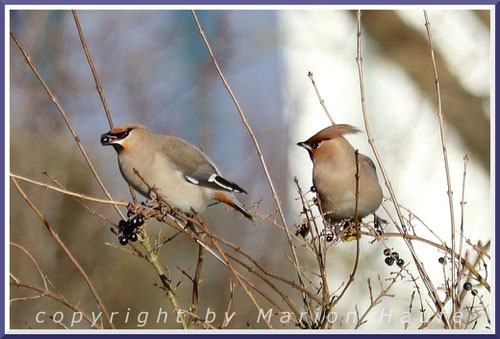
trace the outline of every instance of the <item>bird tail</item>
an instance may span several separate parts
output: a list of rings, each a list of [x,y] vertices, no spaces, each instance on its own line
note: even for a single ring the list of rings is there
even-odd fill
[[[226,194],[220,192],[216,192],[213,196],[214,199],[230,206],[241,213],[247,218],[250,220],[254,221],[255,219],[243,206],[237,199]]]

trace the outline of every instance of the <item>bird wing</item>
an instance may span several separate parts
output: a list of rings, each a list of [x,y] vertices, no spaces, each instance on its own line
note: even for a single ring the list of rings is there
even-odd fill
[[[161,152],[169,158],[179,172],[184,176],[185,180],[195,185],[231,192],[242,193],[248,193],[236,184],[222,177],[219,171],[213,163],[200,149],[180,138],[168,136],[161,136],[161,138],[169,138],[161,142],[162,146]]]
[[[371,168],[372,167],[376,174],[376,167],[373,161],[367,156],[363,154],[359,154],[359,156],[360,162],[368,164]]]

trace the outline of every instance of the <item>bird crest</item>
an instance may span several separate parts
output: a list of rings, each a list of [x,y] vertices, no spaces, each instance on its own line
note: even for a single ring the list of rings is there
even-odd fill
[[[336,124],[323,129],[308,139],[305,143],[311,144],[315,142],[320,142],[326,140],[334,139],[342,136],[346,134],[355,133],[361,132],[357,128],[347,124]]]

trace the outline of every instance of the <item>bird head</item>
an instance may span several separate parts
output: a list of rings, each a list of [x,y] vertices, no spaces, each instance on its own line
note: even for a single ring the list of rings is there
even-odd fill
[[[321,146],[325,141],[332,140],[336,139],[343,136],[344,134],[355,133],[359,132],[359,130],[351,125],[343,124],[336,124],[323,129],[305,141],[297,143],[298,146],[302,147],[308,151],[311,160],[313,160],[315,155],[319,150]]]
[[[119,152],[127,148],[130,144],[142,131],[148,130],[143,126],[135,124],[125,124],[116,127],[112,129],[108,132],[101,135],[100,140],[102,146],[113,146],[117,152]]]

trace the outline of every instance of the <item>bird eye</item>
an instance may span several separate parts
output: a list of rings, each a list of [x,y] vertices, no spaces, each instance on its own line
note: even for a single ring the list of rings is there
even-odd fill
[[[124,131],[126,132],[120,133],[120,136],[119,136],[121,139],[127,137],[129,135],[129,131]]]
[[[321,144],[321,141],[316,141],[318,142],[314,142],[311,146],[313,149],[317,149]]]
[[[102,145],[107,145],[109,142],[111,138],[109,136],[105,135],[101,136],[101,137],[100,141]]]

